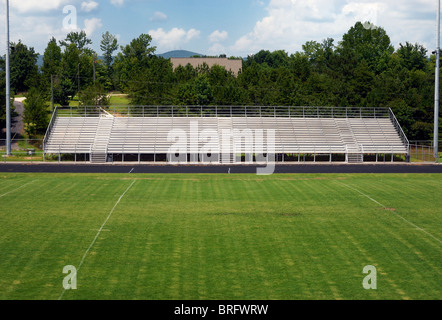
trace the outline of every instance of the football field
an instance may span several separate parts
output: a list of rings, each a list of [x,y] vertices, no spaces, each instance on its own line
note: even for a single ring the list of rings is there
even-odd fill
[[[61,300],[81,299],[204,300],[303,300],[442,299],[442,176],[438,174],[279,174],[268,176],[224,174],[88,174],[0,173],[0,300],[24,299]],[[376,289],[365,289],[362,282],[369,276],[376,281]],[[376,273],[363,273],[365,266],[374,266]],[[74,266],[76,273],[63,272],[66,266]]]

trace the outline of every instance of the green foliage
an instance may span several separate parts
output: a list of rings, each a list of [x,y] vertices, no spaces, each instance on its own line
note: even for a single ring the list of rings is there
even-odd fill
[[[133,81],[134,76],[140,73],[141,70],[148,67],[149,60],[153,57],[156,47],[151,47],[150,44],[152,40],[151,36],[147,34],[142,34],[137,38],[133,39],[130,44],[124,46],[120,46],[121,52],[118,53],[113,65],[117,80],[116,86],[120,89],[127,89],[130,81]]]
[[[81,53],[85,53],[89,54],[93,51],[86,46],[92,44],[92,40],[87,37],[86,32],[82,30],[83,31],[75,32],[70,32],[66,37],[64,40],[60,41],[60,45],[66,48],[67,48],[71,45],[74,45],[80,52]]]
[[[384,29],[379,27],[373,28],[366,28],[361,22],[357,22],[343,37],[343,39],[340,43],[337,50],[339,54],[346,55],[348,54],[353,55],[357,62],[365,60],[371,71],[378,73],[382,71],[381,64],[380,63],[385,56],[386,55],[390,55],[394,52],[394,48],[392,45],[389,37]]]
[[[118,43],[117,38],[113,35],[108,32],[110,31],[105,31],[107,32],[102,35],[102,39],[100,43],[100,48],[102,51],[104,55],[104,63],[107,68],[110,68],[113,61],[113,55],[112,57],[113,52],[117,50],[118,48]]]
[[[30,49],[20,41],[17,43],[11,43],[10,65],[11,89],[14,92],[25,92],[32,86],[36,85],[38,82],[38,70],[37,63],[38,55],[31,46]]]
[[[26,96],[26,99],[24,105],[25,109],[24,110],[23,120],[25,125],[25,130],[28,136],[32,137],[38,134],[43,134],[46,130],[49,121],[48,114],[48,105],[46,97],[42,94],[40,90],[36,88],[31,88]]]
[[[107,91],[105,91],[104,86],[97,82],[96,83],[89,86],[80,92],[79,97],[80,105],[85,106],[106,106],[110,104],[110,100],[108,96]]]
[[[42,76],[44,83],[49,84],[51,80],[51,76],[60,74],[61,68],[62,57],[62,53],[61,49],[57,44],[56,38],[52,38],[49,42],[43,56],[43,64],[41,68]]]

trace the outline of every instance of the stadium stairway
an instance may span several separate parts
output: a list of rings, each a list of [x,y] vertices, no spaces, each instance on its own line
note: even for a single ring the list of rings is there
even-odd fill
[[[335,120],[336,126],[341,137],[342,142],[345,147],[346,145],[347,163],[363,163],[363,155],[360,147],[356,139],[353,131],[348,119],[340,119],[336,118]]]
[[[91,163],[105,163],[107,155],[107,149],[109,142],[111,134],[114,121],[114,117],[105,116],[107,117],[100,117],[96,134],[94,142],[91,149]]]
[[[222,142],[224,144],[221,149],[225,152],[220,156],[220,162],[224,164],[230,164],[235,162],[235,155],[233,152],[233,138],[232,134],[233,130],[233,122],[231,118],[218,118],[217,125],[218,123],[218,134],[223,137]],[[227,146],[230,150],[230,152],[226,153]]]

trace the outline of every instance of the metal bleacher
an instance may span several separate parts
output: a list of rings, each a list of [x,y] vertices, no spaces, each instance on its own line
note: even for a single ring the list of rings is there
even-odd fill
[[[44,154],[90,154],[90,162],[105,162],[108,155],[135,155],[156,155],[170,154],[172,145],[178,146],[177,153],[183,148],[189,154],[201,153],[220,154],[230,154],[228,162],[234,162],[234,155],[240,153],[246,154],[262,152],[285,155],[297,154],[331,155],[337,154],[346,155],[347,162],[362,162],[365,154],[408,154],[408,141],[393,113],[390,109],[313,108],[305,107],[258,107],[251,108],[243,107],[203,107],[145,107],[127,107],[127,112],[109,109],[102,113],[92,106],[89,112],[84,108],[76,110],[65,108],[55,110],[44,141]]]

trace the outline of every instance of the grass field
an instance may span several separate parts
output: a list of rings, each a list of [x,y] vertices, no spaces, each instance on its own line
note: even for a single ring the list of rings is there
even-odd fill
[[[0,181],[0,299],[110,299],[185,300],[194,299],[217,300],[257,299],[261,300],[334,299],[356,300],[363,299],[442,299],[442,175],[345,175],[200,175],[24,174],[1,173]],[[76,290],[63,290],[63,267],[74,264],[78,273]],[[377,290],[365,290],[362,285],[364,277],[363,268],[371,264],[377,268]]]

